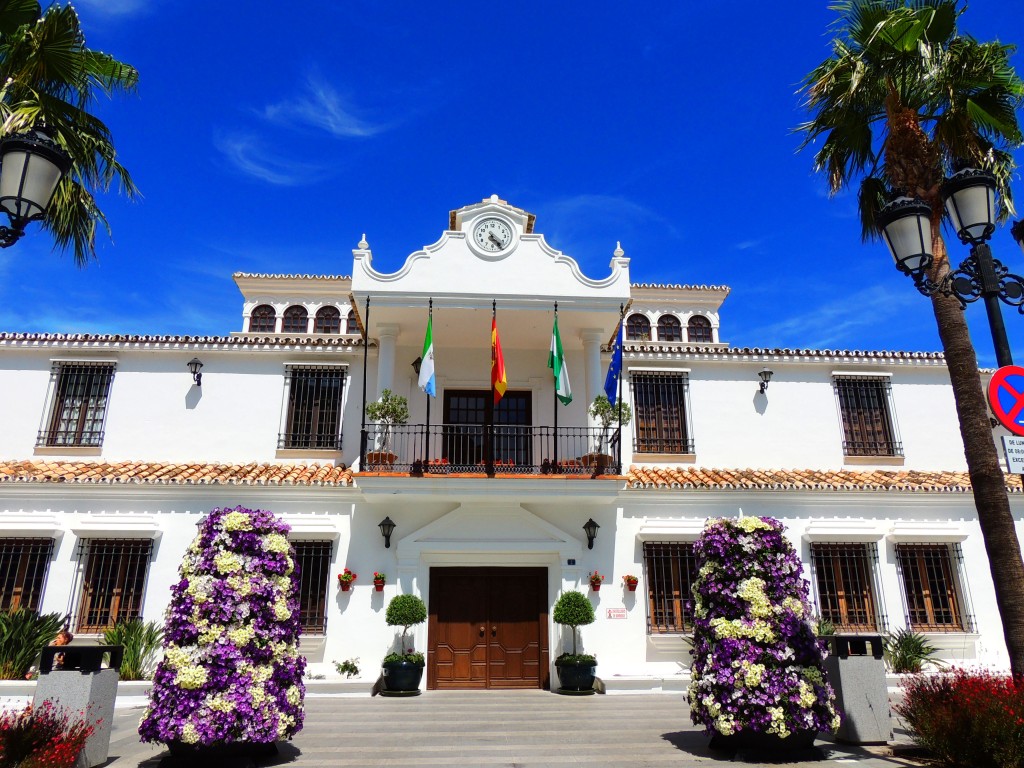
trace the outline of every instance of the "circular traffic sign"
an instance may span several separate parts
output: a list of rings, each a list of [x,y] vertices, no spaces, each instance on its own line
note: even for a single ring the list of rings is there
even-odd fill
[[[998,369],[990,381],[988,389],[989,404],[996,419],[1007,429],[1015,435],[1024,436],[1024,367],[1009,365]]]

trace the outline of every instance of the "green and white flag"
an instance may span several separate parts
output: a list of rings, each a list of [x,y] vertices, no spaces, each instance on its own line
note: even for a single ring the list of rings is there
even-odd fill
[[[432,317],[429,317],[423,348],[418,384],[421,389],[429,396],[436,397],[436,382],[434,362],[434,351],[432,339]]]
[[[557,315],[555,316],[548,362],[548,367],[552,369],[556,396],[564,405],[568,405],[573,399],[566,365],[558,328]]]

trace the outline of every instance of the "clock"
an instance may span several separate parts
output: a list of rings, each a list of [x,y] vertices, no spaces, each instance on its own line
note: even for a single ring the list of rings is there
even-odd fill
[[[496,253],[506,250],[512,244],[513,234],[511,226],[502,219],[492,217],[483,219],[474,226],[472,238],[476,247],[485,252]]]

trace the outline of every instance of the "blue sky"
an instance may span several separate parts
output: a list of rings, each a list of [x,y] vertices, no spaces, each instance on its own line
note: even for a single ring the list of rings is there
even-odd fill
[[[100,241],[98,262],[80,270],[35,229],[15,247],[0,252],[0,331],[220,334],[241,329],[241,297],[230,278],[233,271],[350,274],[352,249],[365,231],[378,268],[390,271],[447,227],[448,211],[495,194],[537,215],[537,231],[580,262],[588,275],[603,277],[617,240],[631,258],[632,281],[730,285],[732,292],[722,309],[722,338],[736,346],[940,350],[929,303],[895,270],[882,243],[861,244],[853,193],[831,199],[791,129],[805,118],[796,90],[803,76],[828,55],[830,12],[825,1],[700,3],[503,3],[317,2],[298,5],[231,0],[204,3],[169,0],[77,0],[89,44],[135,65],[141,72],[138,94],[96,104],[144,197],[132,204],[112,193],[100,199],[114,232]],[[974,0],[960,26],[975,37],[1024,44],[1024,0]],[[983,310],[968,309],[981,365],[996,365]],[[996,256],[1024,274],[1024,257],[1004,227],[992,242]],[[1004,308],[1015,361],[1024,365],[1024,316]],[[1024,210],[1024,182],[1018,176],[1014,191]],[[1013,61],[1024,72],[1024,53]]]

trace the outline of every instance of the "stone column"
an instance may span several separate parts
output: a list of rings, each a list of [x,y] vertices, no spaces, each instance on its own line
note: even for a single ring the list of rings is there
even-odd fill
[[[397,337],[399,333],[399,325],[378,325],[376,331],[379,347],[378,346],[377,400],[385,388],[394,392],[394,375]]]
[[[599,329],[583,329],[580,335],[584,348],[585,391],[586,395],[586,406],[588,410],[597,395],[603,391],[603,380],[604,372],[601,365],[601,344],[606,339],[608,334]],[[597,426],[597,422],[588,415],[588,426]]]

